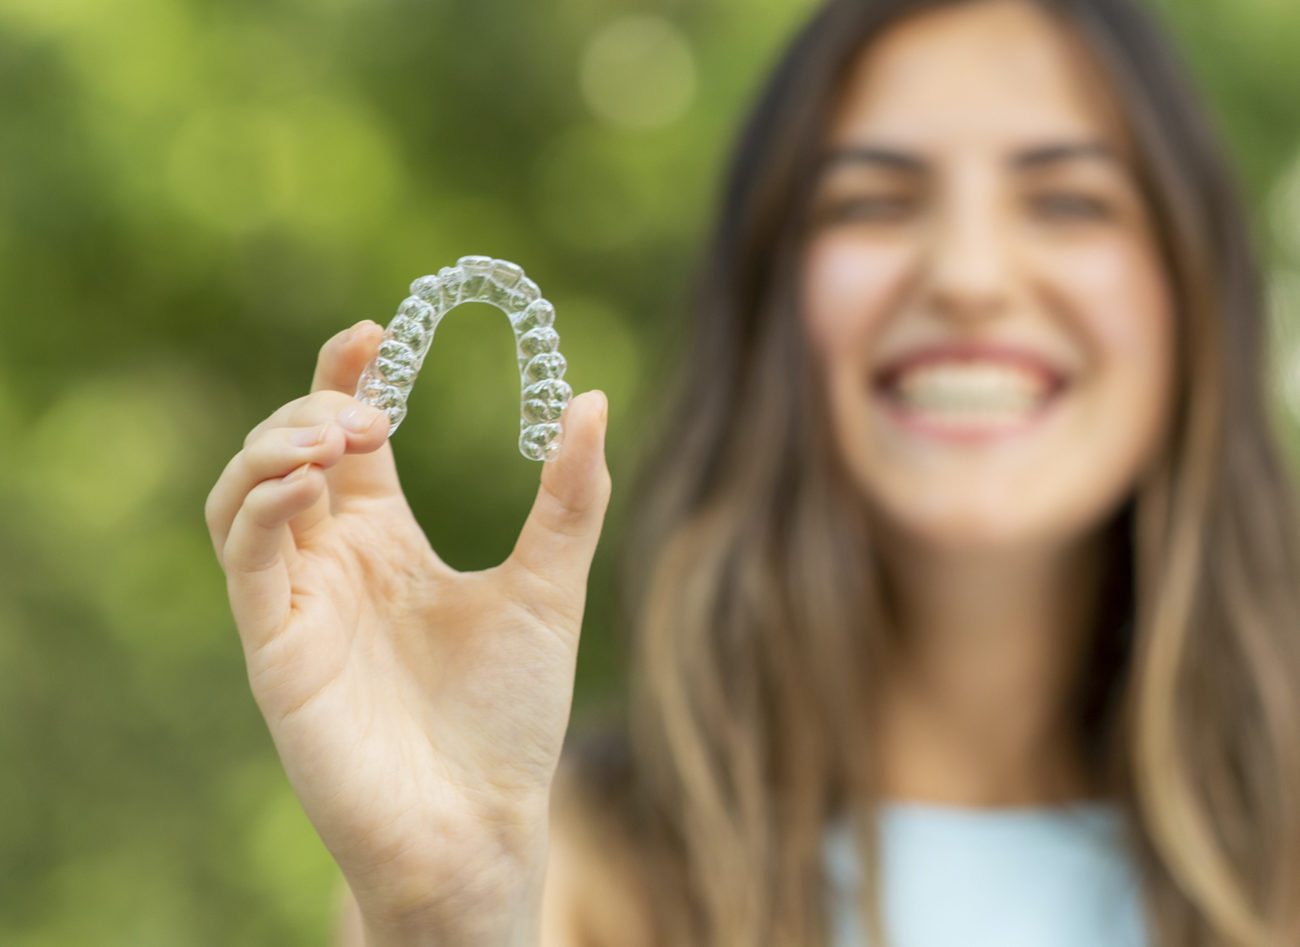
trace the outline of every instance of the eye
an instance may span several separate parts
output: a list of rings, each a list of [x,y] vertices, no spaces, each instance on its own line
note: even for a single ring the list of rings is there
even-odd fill
[[[919,202],[915,197],[908,195],[872,195],[840,199],[827,202],[819,216],[823,222],[837,222],[856,221],[880,223],[896,222],[906,219],[916,211]]]
[[[1048,221],[1060,220],[1071,221],[1105,220],[1114,216],[1113,209],[1108,201],[1088,194],[1056,191],[1036,193],[1029,198],[1029,208],[1035,216]]]

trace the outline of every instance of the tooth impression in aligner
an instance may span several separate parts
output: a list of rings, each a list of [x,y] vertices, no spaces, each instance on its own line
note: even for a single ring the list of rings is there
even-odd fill
[[[521,427],[517,447],[527,459],[542,461],[552,459],[559,450],[562,430],[558,419],[572,396],[571,386],[563,380],[568,364],[558,350],[559,336],[554,327],[555,309],[517,264],[486,256],[463,256],[455,266],[441,268],[436,275],[421,276],[410,284],[411,295],[404,300],[386,329],[377,354],[360,376],[355,395],[357,400],[383,410],[389,416],[389,438],[407,414],[407,400],[431,344],[436,327],[448,311],[465,302],[487,302],[507,314],[514,332],[521,383]]]

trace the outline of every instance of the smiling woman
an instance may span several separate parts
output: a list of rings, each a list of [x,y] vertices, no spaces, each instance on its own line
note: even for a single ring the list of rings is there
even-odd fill
[[[209,497],[208,520],[243,638],[252,686],[295,790],[349,883],[353,943],[634,947],[901,947],[1291,947],[1300,934],[1300,511],[1267,420],[1258,280],[1241,210],[1202,113],[1158,31],[1131,0],[828,0],[781,57],[738,141],[702,277],[681,383],[642,483],[631,569],[634,639],[629,727],[605,741],[574,741],[562,758],[588,574],[611,486],[603,461],[604,399],[584,392],[565,409],[563,442],[509,559],[483,572],[454,571],[429,547],[402,496],[381,414],[349,403],[360,372],[381,346],[372,326],[324,346],[312,391],[256,427]]]
[[[1174,333],[1171,294],[1126,127],[1088,68],[1077,41],[1025,5],[1005,4],[913,19],[856,61],[832,124],[804,260],[802,308],[829,382],[837,442],[871,506],[900,534],[892,545],[923,535],[940,548],[974,544],[1018,547],[1046,560],[1067,550],[1114,508],[1161,448],[1171,396]],[[863,397],[866,373],[874,396]]]
[[[662,943],[858,943],[842,915],[823,932],[824,883],[843,883],[816,842],[830,822],[834,851],[858,852],[869,943],[986,944],[1290,944],[1300,937],[1300,704],[1300,563],[1295,495],[1267,423],[1258,278],[1241,211],[1202,112],[1156,26],[1126,0],[832,1],[821,8],[779,62],[738,142],[705,275],[679,403],[644,485],[648,492],[632,583],[638,590],[632,738],[625,776],[638,846],[658,850],[635,884],[694,910],[655,912]],[[1098,845],[1107,853],[1078,874],[1076,857]]]

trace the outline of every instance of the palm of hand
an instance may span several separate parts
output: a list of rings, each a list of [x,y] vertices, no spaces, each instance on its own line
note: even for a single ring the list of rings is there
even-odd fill
[[[294,790],[360,900],[382,915],[427,914],[449,889],[465,893],[468,876],[481,886],[512,875],[511,861],[544,837],[550,787],[568,719],[588,570],[608,498],[601,401],[579,396],[566,413],[566,447],[544,467],[537,500],[508,560],[476,573],[452,570],[433,551],[402,494],[383,426],[352,435],[327,420],[355,403],[345,393],[363,365],[368,348],[344,342],[323,348],[312,395],[286,406],[253,431],[210,495],[207,514],[242,638],[251,686]],[[325,434],[302,479],[287,482],[290,434],[325,419]]]

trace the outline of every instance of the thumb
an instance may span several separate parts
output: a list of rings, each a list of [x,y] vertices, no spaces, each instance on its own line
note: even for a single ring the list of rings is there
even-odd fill
[[[571,400],[561,418],[562,442],[556,458],[544,462],[537,496],[509,559],[543,579],[571,602],[584,603],[588,572],[599,538],[612,486],[604,455],[608,405],[604,392],[592,389]]]

